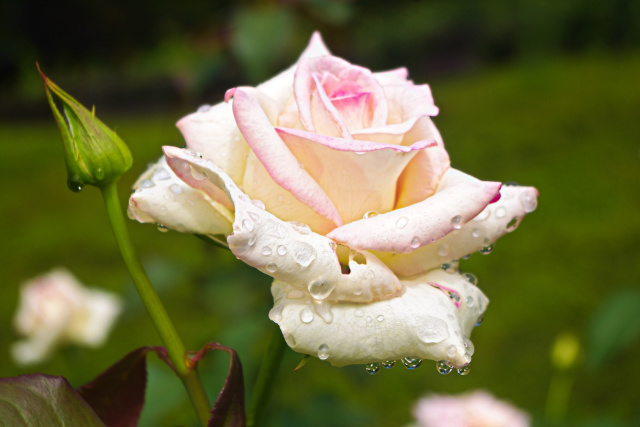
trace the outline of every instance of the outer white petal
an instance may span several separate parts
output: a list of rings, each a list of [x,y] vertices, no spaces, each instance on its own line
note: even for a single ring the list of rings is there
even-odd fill
[[[402,280],[406,290],[401,296],[367,304],[337,303],[330,306],[334,319],[329,323],[315,314],[311,299],[308,295],[298,298],[291,298],[291,285],[278,281],[274,282],[272,288],[275,304],[270,313],[270,318],[279,325],[288,344],[293,350],[318,357],[319,352],[334,366],[379,362],[400,359],[406,357],[448,361],[450,365],[461,367],[470,363],[473,347],[468,338],[474,326],[486,308],[488,301],[482,292],[458,274],[449,274],[437,269],[410,280]],[[457,292],[459,308],[442,288]]]
[[[147,170],[138,180],[134,186],[135,191],[130,198],[129,205],[129,212],[138,221],[144,223],[156,223],[181,232],[196,234],[213,235],[226,235],[230,233],[233,220],[233,213],[219,202],[214,201],[203,192],[186,185],[168,166],[163,156],[159,161]]]
[[[491,248],[495,241],[503,235],[516,229],[526,214],[536,209],[538,192],[534,187],[504,186],[500,189],[501,197],[499,201],[489,205],[472,220],[463,225],[461,229],[452,232],[435,242],[407,254],[376,253],[394,272],[402,276],[409,276],[421,273],[453,260],[461,258],[487,247]]]
[[[311,293],[319,305],[327,301],[347,301],[366,302],[395,296],[402,292],[402,286],[396,276],[373,255],[367,252],[347,252],[343,262],[349,266],[350,272],[343,275],[337,252],[338,246],[327,237],[314,233],[305,224],[284,222],[265,210],[261,201],[249,199],[224,172],[210,162],[193,155],[187,151],[173,147],[164,147],[169,165],[175,170],[184,169],[186,164],[193,173],[180,175],[189,185],[196,186],[205,183],[224,190],[235,207],[235,219],[233,225],[233,232],[227,239],[229,247],[238,258],[268,275],[291,284],[304,293]]]

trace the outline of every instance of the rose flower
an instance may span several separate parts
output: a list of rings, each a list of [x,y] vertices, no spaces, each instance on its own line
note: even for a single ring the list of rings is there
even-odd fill
[[[239,87],[228,91],[225,103],[203,106],[177,123],[188,148],[164,147],[165,156],[139,179],[130,200],[130,215],[141,222],[155,222],[163,228],[208,236],[226,244],[238,258],[275,279],[271,288],[275,303],[269,317],[280,326],[287,344],[295,351],[313,355],[338,366],[365,362],[374,373],[381,363],[402,359],[407,367],[416,367],[422,358],[442,361],[444,366],[466,369],[474,350],[469,335],[487,307],[487,298],[475,285],[475,276],[457,272],[456,260],[477,251],[489,251],[497,238],[516,228],[525,214],[536,209],[537,191],[532,187],[504,186],[497,182],[483,182],[452,168],[442,140],[430,117],[438,113],[428,85],[414,85],[403,68],[377,74],[331,55],[316,32],[296,65],[257,87]]]

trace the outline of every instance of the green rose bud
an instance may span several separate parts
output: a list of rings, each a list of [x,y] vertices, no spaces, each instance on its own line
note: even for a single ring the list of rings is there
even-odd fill
[[[102,187],[116,180],[132,166],[132,156],[127,146],[115,133],[95,117],[95,107],[91,112],[62,90],[45,75],[38,66],[45,87],[45,91],[51,108],[61,133],[64,147],[66,165],[68,173],[68,185],[71,190],[77,192],[81,190],[84,185],[92,185]]]

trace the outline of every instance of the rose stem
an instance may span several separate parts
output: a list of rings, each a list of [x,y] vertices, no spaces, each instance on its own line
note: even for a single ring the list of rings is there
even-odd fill
[[[261,420],[274,384],[274,379],[277,373],[285,348],[285,343],[279,328],[275,325],[270,325],[272,331],[267,350],[263,357],[258,376],[248,410],[247,421],[247,426],[249,427],[257,425],[261,425]]]
[[[135,252],[128,233],[122,211],[115,182],[102,186],[101,189],[107,212],[117,244],[127,269],[159,335],[165,346],[175,371],[185,386],[202,426],[207,426],[210,415],[210,405],[202,384],[196,370],[188,368],[185,362],[186,358],[185,348],[158,295],[152,285]]]

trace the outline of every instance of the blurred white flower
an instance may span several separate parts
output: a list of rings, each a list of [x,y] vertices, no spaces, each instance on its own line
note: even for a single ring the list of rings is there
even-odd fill
[[[497,399],[486,391],[476,391],[471,393],[455,396],[433,395],[419,400],[413,411],[417,421],[417,425],[421,427],[528,427],[530,423],[529,417],[526,413],[503,401]]]
[[[13,344],[11,351],[14,362],[23,365],[38,363],[48,358],[57,345],[64,343],[74,343],[97,347],[103,344],[114,321],[121,311],[121,301],[114,295],[103,291],[85,288],[73,275],[63,268],[57,268],[48,273],[30,280],[22,285],[17,313],[14,318],[14,326],[17,332],[27,338]]]

